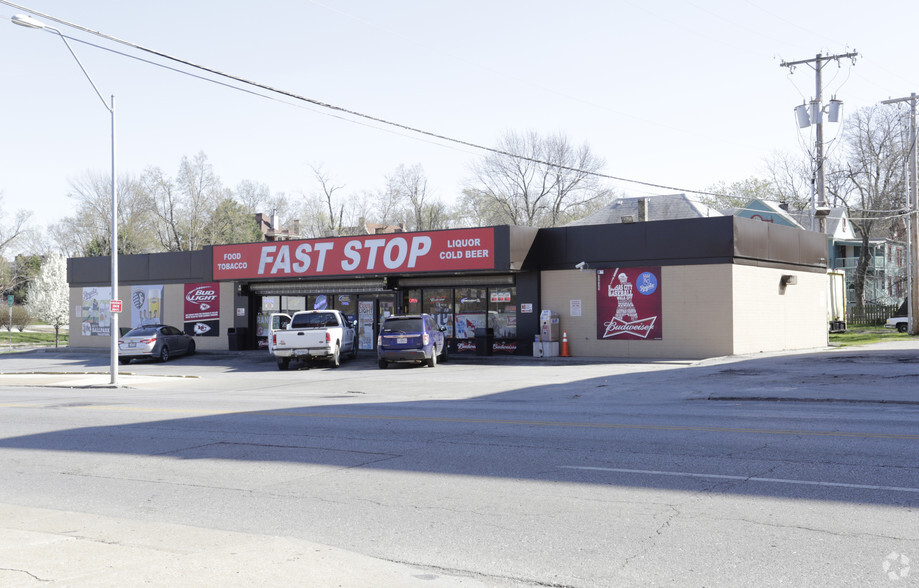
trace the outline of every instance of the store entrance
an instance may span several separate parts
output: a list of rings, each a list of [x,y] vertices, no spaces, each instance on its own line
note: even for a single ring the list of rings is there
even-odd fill
[[[380,322],[385,317],[395,313],[395,295],[391,291],[378,293],[342,294],[302,294],[280,295],[261,295],[254,301],[258,310],[256,321],[257,325],[257,345],[262,348],[267,347],[267,337],[269,330],[269,318],[271,314],[280,312],[291,315],[295,312],[302,310],[324,309],[328,308],[340,310],[349,320],[357,322],[358,350],[375,350]]]
[[[363,350],[372,350],[376,349],[377,338],[379,334],[379,325],[384,318],[395,313],[395,296],[389,292],[384,294],[362,294],[358,296],[357,306],[358,312],[357,318],[358,324],[358,349]]]

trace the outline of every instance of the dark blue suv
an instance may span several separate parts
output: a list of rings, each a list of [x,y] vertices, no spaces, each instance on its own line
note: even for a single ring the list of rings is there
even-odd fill
[[[419,315],[404,315],[387,317],[382,322],[377,345],[379,368],[386,368],[390,362],[414,362],[425,363],[430,367],[436,367],[438,360],[447,361],[447,350],[445,329],[438,326],[432,315],[423,314]]]

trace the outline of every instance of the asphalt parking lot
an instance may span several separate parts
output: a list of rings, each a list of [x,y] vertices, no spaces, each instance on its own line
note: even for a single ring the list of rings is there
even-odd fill
[[[389,370],[425,370],[433,376],[452,365],[491,369],[494,377],[501,378],[501,367],[554,368],[571,371],[572,375],[642,373],[657,374],[665,372],[675,377],[653,377],[659,391],[699,400],[826,401],[919,404],[919,339],[843,348],[833,347],[806,351],[765,353],[698,360],[627,361],[604,358],[561,357],[547,358],[496,356],[452,355],[448,364],[434,369],[410,365],[391,365]],[[23,351],[0,356],[0,386],[104,387],[112,385],[108,350],[60,348]],[[126,387],[169,384],[191,385],[228,374],[258,374],[279,372],[266,350],[249,351],[203,351],[189,357],[176,358],[165,364],[150,360],[135,361],[118,369],[118,385]],[[386,377],[377,367],[374,355],[365,352],[338,368],[343,373],[359,370]],[[324,363],[296,365],[290,373],[330,369]]]

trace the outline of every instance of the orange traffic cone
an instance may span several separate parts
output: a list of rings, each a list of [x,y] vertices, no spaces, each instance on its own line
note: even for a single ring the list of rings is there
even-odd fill
[[[563,330],[563,335],[561,351],[560,356],[563,357],[570,357],[567,336],[567,332]]]

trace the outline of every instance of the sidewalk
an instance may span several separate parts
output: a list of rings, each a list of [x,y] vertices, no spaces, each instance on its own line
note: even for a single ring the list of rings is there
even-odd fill
[[[387,561],[295,538],[264,536],[118,518],[0,504],[0,585],[9,588],[41,586],[94,587],[153,586],[319,586],[365,587],[369,584],[384,587],[442,586],[451,587],[477,587],[487,585],[473,578],[446,575],[443,570],[427,570],[404,563]]]

